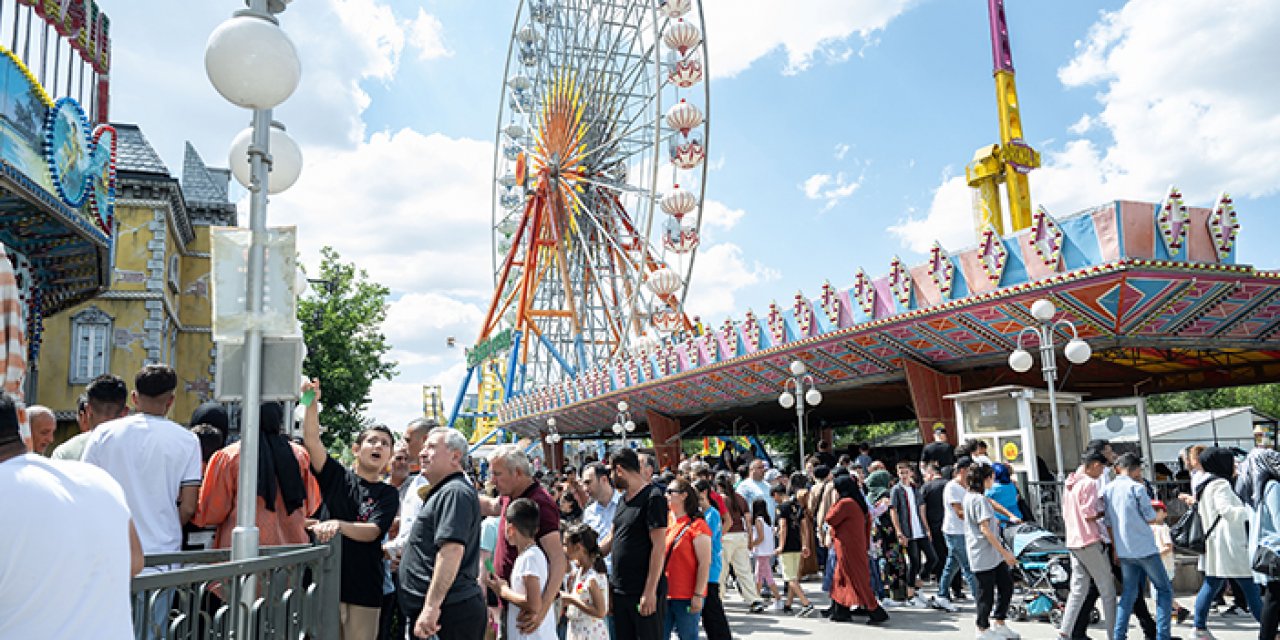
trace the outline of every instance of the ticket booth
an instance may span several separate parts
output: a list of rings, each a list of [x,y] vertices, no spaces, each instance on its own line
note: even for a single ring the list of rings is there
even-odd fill
[[[1051,482],[1058,477],[1058,465],[1047,390],[1011,385],[948,395],[955,405],[957,430],[960,441],[975,438],[986,441],[991,461],[1009,463],[1016,473],[1024,473],[1030,482]],[[1125,398],[1085,402],[1082,394],[1058,391],[1056,398],[1063,471],[1068,473],[1078,467],[1082,450],[1091,439],[1114,437],[1124,420],[1136,421],[1139,451],[1145,460],[1152,460],[1145,404],[1143,398]],[[1143,472],[1150,476],[1152,465],[1146,465]]]
[[[1010,464],[1015,473],[1022,473],[1032,482],[1055,480],[1058,472],[1048,394],[1046,390],[1011,385],[947,395],[955,404],[957,432],[961,442],[973,438],[985,441],[992,461]],[[1081,452],[1088,439],[1080,427],[1080,408],[1084,403],[1081,394],[1058,392],[1056,397],[1063,465],[1068,472],[1078,466]]]

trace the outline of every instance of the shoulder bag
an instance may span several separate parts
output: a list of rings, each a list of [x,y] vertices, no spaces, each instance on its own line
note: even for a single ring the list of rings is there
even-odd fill
[[[1172,541],[1176,549],[1188,553],[1203,555],[1206,551],[1206,541],[1221,520],[1220,514],[1206,531],[1199,515],[1199,510],[1202,495],[1209,484],[1218,480],[1217,479],[1207,481],[1198,488],[1195,494],[1196,502],[1188,510],[1170,529]]]

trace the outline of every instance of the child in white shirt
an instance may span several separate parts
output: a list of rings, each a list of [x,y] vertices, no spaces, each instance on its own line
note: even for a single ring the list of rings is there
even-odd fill
[[[541,599],[544,586],[548,578],[548,563],[545,555],[535,540],[539,522],[539,507],[529,499],[522,498],[511,502],[506,511],[505,537],[515,545],[519,553],[512,570],[510,584],[491,573],[486,576],[486,583],[508,604],[506,622],[507,632],[506,637],[510,640],[557,640],[556,623],[557,616],[554,610],[548,612],[537,629],[532,634],[522,634],[519,629],[518,617],[523,612],[541,610]]]
[[[782,595],[777,586],[772,569],[772,562],[776,547],[776,540],[773,529],[764,500],[757,499],[752,502],[752,510],[754,518],[750,541],[753,556],[756,563],[756,579],[758,592],[762,592],[766,585],[775,599],[775,609],[782,609]]]
[[[1156,513],[1156,520],[1150,525],[1158,547],[1160,551],[1161,560],[1172,582],[1176,568],[1175,553],[1170,528],[1166,522],[1167,514],[1166,507],[1163,502],[1156,500],[1151,503]],[[1175,599],[1172,604],[1178,624],[1182,623],[1188,616],[1190,612]],[[1154,598],[1154,586],[1152,586],[1152,597]]]

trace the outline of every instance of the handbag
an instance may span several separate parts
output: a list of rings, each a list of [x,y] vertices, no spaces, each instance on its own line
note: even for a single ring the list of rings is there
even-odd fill
[[[1199,515],[1200,499],[1205,489],[1213,480],[1201,484],[1196,493],[1196,501],[1170,529],[1171,538],[1176,549],[1188,553],[1203,555],[1206,551],[1206,541],[1221,520],[1221,514],[1216,518],[1208,530],[1204,529],[1202,521]]]
[[[1252,571],[1267,577],[1269,581],[1280,580],[1280,534],[1271,534],[1260,538],[1252,559]]]

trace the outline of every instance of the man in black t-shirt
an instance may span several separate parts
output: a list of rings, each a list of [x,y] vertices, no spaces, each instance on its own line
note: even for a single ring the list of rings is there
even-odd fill
[[[942,528],[946,507],[944,500],[944,494],[951,468],[947,467],[941,470],[935,464],[924,464],[923,469],[924,483],[920,490],[921,501],[924,505],[926,525],[930,533],[930,543],[934,550],[935,561],[927,568],[927,575],[936,580],[941,576],[947,552],[946,543]]]
[[[811,549],[807,541],[811,535],[805,517],[805,510],[782,485],[774,485],[771,490],[771,496],[777,505],[778,544],[776,550],[782,570],[786,593],[785,601],[782,612],[791,613],[793,600],[798,597],[803,608],[796,614],[802,618],[811,613],[814,609],[800,586],[800,567],[802,558],[811,555]]]
[[[354,469],[347,469],[330,457],[320,439],[318,411],[320,388],[318,380],[305,383],[302,391],[315,390],[315,398],[307,407],[303,423],[304,445],[311,458],[311,469],[319,484],[328,519],[309,527],[319,542],[327,542],[340,532],[343,536],[341,553],[340,616],[343,640],[373,640],[377,635],[385,572],[381,542],[396,516],[399,504],[397,488],[381,481],[381,474],[391,455],[393,436],[385,426],[371,427],[361,432],[352,448],[356,459]]]
[[[613,456],[612,475],[615,487],[625,493],[617,508],[612,533],[602,546],[604,555],[612,554],[613,571],[610,577],[614,623],[614,640],[659,640],[662,636],[666,605],[666,582],[664,576],[666,533],[668,511],[665,497],[642,472],[639,458],[634,450],[624,449]]]
[[[939,423],[933,427],[933,436],[934,440],[923,448],[921,458],[922,467],[930,463],[936,464],[939,469],[954,464],[954,450],[948,439],[945,424]]]
[[[424,447],[426,461],[421,471],[431,486],[422,507],[415,518],[399,571],[401,589],[399,595],[401,607],[412,624],[415,639],[435,636],[441,640],[470,640],[483,637],[487,615],[484,598],[477,579],[481,514],[478,495],[463,473],[462,462],[468,447],[466,439],[458,430],[437,426],[428,433]]]

